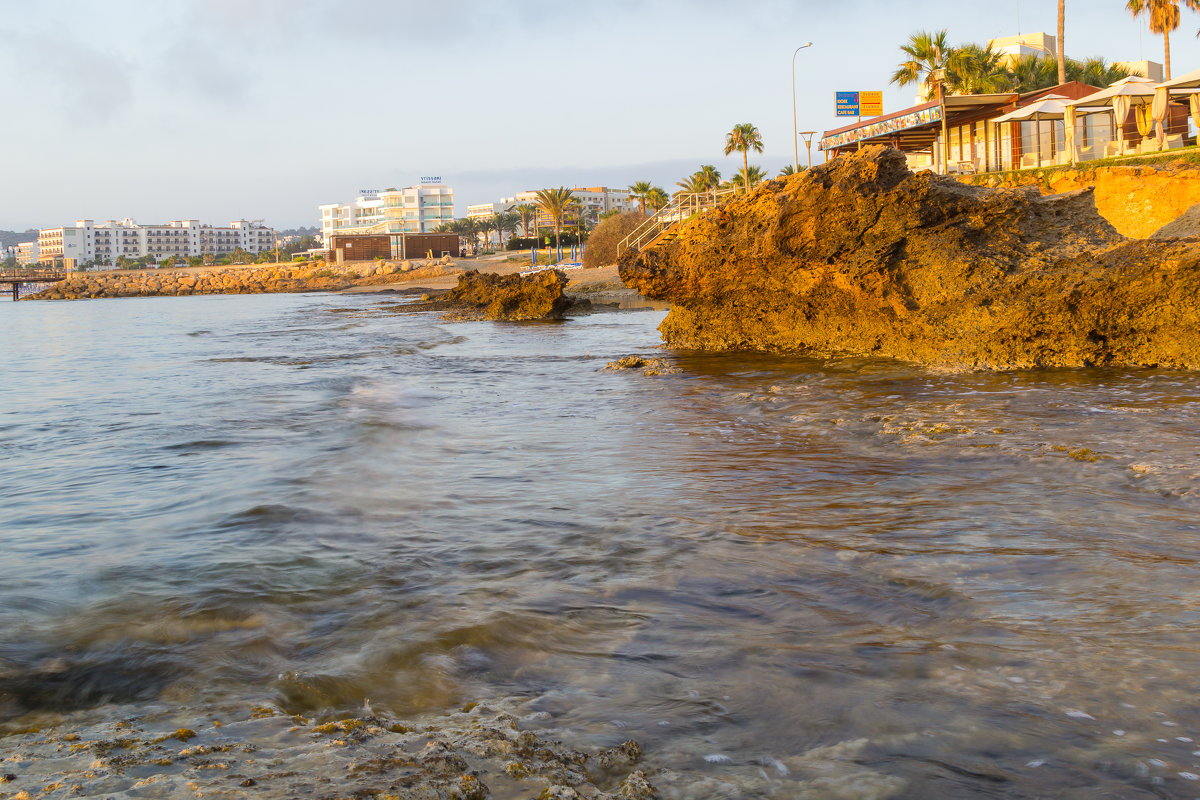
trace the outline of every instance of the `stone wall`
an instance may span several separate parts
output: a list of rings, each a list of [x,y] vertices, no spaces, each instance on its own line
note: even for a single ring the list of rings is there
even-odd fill
[[[449,258],[434,261],[391,261],[348,262],[341,265],[331,265],[324,262],[193,268],[178,270],[145,269],[102,272],[79,272],[41,292],[21,299],[70,299],[217,294],[240,294],[335,291],[357,286],[386,284],[441,276],[460,272]]]
[[[1165,159],[1146,165],[1087,167],[1083,165],[1073,169],[1053,168],[967,177],[962,181],[976,185],[1006,188],[1035,185],[1043,195],[1058,194],[1094,185],[1096,210],[1123,235],[1132,238],[1147,238],[1161,227],[1175,220],[1195,204],[1200,203],[1200,169],[1189,161]]]

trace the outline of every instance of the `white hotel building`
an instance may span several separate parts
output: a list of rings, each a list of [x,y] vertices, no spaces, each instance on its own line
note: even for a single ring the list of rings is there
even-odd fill
[[[237,220],[224,227],[201,224],[198,220],[177,220],[161,225],[139,225],[130,218],[118,222],[111,220],[97,225],[90,219],[77,220],[75,225],[40,230],[37,245],[37,258],[40,263],[51,263],[71,259],[77,264],[97,263],[112,265],[122,256],[131,260],[149,256],[156,262],[172,256],[183,258],[229,254],[238,249],[254,254],[272,249],[275,245],[275,231],[256,222]]]
[[[602,215],[614,210],[623,211],[638,210],[639,204],[631,199],[627,190],[604,187],[574,187],[572,191],[572,199],[580,202],[586,220],[593,224],[597,223]],[[511,211],[518,205],[524,204],[537,205],[537,191],[523,191],[511,197],[502,198],[499,202],[473,205],[468,206],[468,218],[487,217],[497,213]],[[538,208],[538,226],[545,227],[552,225],[552,221]]]
[[[353,202],[342,204],[337,203],[320,205],[321,219],[321,235],[328,244],[332,235],[362,234],[376,234],[431,233],[440,225],[454,220],[454,205],[453,190],[442,183],[440,178],[422,178],[420,185],[401,189],[389,189],[384,191],[360,190],[360,194]]]

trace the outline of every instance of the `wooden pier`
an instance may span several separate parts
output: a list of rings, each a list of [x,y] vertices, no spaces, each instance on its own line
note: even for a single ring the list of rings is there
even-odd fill
[[[68,272],[63,270],[17,269],[19,270],[11,270],[0,271],[0,284],[7,284],[11,286],[12,299],[17,302],[20,298],[20,287],[25,284],[36,283],[51,283],[65,280],[68,276]]]

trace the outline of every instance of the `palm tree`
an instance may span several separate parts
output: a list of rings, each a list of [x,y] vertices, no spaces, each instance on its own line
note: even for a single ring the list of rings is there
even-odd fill
[[[721,179],[720,173],[715,166],[706,164],[686,178],[676,183],[684,192],[699,193],[707,191],[720,185]]]
[[[555,240],[556,250],[561,250],[559,243],[561,227],[564,217],[570,206],[570,202],[573,196],[573,191],[561,186],[556,189],[543,189],[536,192],[537,204],[552,220],[555,232]]]
[[[500,245],[503,250],[503,233],[509,233],[510,237],[515,234],[522,222],[520,215],[515,212],[502,212],[497,215],[497,229],[500,235]]]
[[[714,165],[706,164],[700,167],[696,174],[702,176],[706,189],[712,189],[718,187],[721,181],[721,174]]]
[[[705,185],[702,177],[698,173],[694,173],[685,179],[677,182],[676,185],[680,188],[682,193],[700,193],[705,191]]]
[[[1058,0],[1057,7],[1057,50],[1058,72],[1058,84],[1066,83],[1066,70],[1064,41],[1065,33],[1065,0]]]
[[[646,199],[646,203],[653,209],[657,211],[666,206],[670,200],[669,196],[663,188],[655,186],[649,192]]]
[[[1126,8],[1135,18],[1144,13],[1149,19],[1149,29],[1154,33],[1164,35],[1164,72],[1165,80],[1171,80],[1171,68],[1169,34],[1180,27],[1180,0],[1127,0]],[[1190,9],[1200,11],[1200,0],[1181,0]]]
[[[925,85],[925,100],[933,99],[935,89],[941,85],[940,79],[947,67],[952,50],[947,41],[947,31],[943,29],[935,34],[927,31],[922,31],[912,34],[908,43],[899,48],[908,58],[900,63],[890,82],[902,87],[913,84]]]
[[[1011,85],[1012,80],[1003,55],[991,49],[990,45],[982,46],[972,43],[968,43],[952,51],[946,60],[945,75],[945,88],[955,94],[983,94],[1007,91]]]
[[[632,199],[636,199],[639,203],[641,214],[645,214],[649,194],[653,188],[652,184],[648,181],[640,181],[628,187],[629,194]]]
[[[1068,59],[1067,64],[1068,78],[1098,88],[1106,88],[1117,81],[1134,74],[1122,67],[1106,63],[1103,58],[1088,58],[1084,63]]]
[[[728,155],[735,151],[740,151],[743,156],[743,165],[744,186],[749,184],[748,152],[752,149],[759,153],[763,153],[763,144],[760,132],[752,123],[742,123],[735,126],[726,136],[724,155]]]
[[[780,176],[788,176],[801,173],[801,172],[805,171],[806,167],[802,165],[798,171],[795,169],[793,164],[788,164],[781,168],[778,174]]]
[[[1011,79],[1011,92],[1024,93],[1056,85],[1057,79],[1056,63],[1052,60],[1040,57],[1035,54],[1026,54],[1015,57],[1009,67],[1009,72]]]
[[[752,188],[765,180],[767,176],[765,170],[756,165],[748,166],[748,168],[745,173],[739,173],[734,175],[727,184],[730,186],[747,190],[747,187]]]
[[[523,232],[523,236],[528,237],[530,234],[530,222],[536,219],[537,207],[530,203],[523,203],[516,206],[513,211],[520,215],[520,221]]]

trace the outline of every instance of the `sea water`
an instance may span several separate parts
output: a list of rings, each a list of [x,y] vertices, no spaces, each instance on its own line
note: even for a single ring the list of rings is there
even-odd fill
[[[638,739],[650,771],[687,781],[726,780],[743,796],[874,796],[884,797],[1200,797],[1200,438],[1200,375],[1152,370],[941,374],[893,362],[658,351],[660,311],[598,313],[554,324],[442,323],[435,315],[400,313],[386,295],[265,295],[0,304],[0,725],[17,732],[30,719],[126,714],[141,704],[269,704],[289,714],[328,715],[369,706],[398,715],[435,715],[485,697],[527,697],[540,726],[579,747]],[[628,353],[664,357],[680,371],[662,376],[604,369]]]

